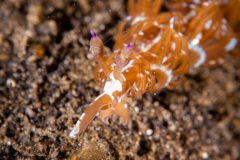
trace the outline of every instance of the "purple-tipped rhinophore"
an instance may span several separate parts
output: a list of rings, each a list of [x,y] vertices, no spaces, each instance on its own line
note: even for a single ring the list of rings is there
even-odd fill
[[[95,32],[91,31],[90,32],[92,36],[92,38],[95,38],[97,36]]]
[[[132,49],[133,43],[131,42],[127,45],[126,49]]]

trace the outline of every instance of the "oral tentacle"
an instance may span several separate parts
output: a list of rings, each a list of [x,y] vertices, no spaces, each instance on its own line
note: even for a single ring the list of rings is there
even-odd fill
[[[112,108],[108,108],[110,109],[100,111],[100,116],[102,121],[107,125],[109,125],[109,119],[114,112],[114,109]]]
[[[124,122],[122,123],[125,125],[128,123],[129,119],[129,114],[130,116],[129,110],[127,106],[126,102],[123,98],[118,104],[115,109],[114,112],[114,113],[123,118]]]

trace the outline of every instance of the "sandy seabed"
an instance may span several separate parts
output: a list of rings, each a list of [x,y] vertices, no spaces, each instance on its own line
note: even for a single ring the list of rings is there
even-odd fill
[[[201,67],[186,75],[182,84],[172,91],[165,89],[157,94],[144,94],[142,99],[133,99],[128,102],[131,118],[128,125],[123,126],[121,117],[113,116],[110,120],[110,126],[104,125],[98,116],[77,139],[70,139],[68,135],[77,120],[88,105],[102,90],[94,80],[94,69],[97,64],[89,50],[90,30],[94,30],[105,43],[105,52],[109,57],[116,38],[117,26],[123,18],[127,16],[126,9],[126,2],[118,0],[109,1],[105,0],[78,0],[74,1],[64,0],[6,0],[0,2],[0,159],[72,159],[87,160],[112,159],[116,160],[153,159],[222,159],[226,160],[240,159],[240,59],[230,57],[216,67],[211,68]]]

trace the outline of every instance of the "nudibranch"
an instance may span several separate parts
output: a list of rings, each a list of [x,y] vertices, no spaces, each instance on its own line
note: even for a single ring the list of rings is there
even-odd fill
[[[237,35],[235,31],[239,23],[234,23],[232,19],[239,16],[240,0],[234,0],[222,4],[216,0],[208,1],[199,1],[187,0],[171,1],[166,4],[170,11],[157,14],[162,4],[162,0],[128,0],[128,8],[130,16],[123,20],[119,27],[117,40],[115,45],[114,52],[110,57],[106,58],[104,54],[103,44],[99,37],[91,30],[90,50],[97,61],[98,65],[95,70],[95,81],[99,82],[103,91],[87,108],[77,122],[69,136],[73,139],[84,130],[99,112],[102,121],[108,125],[110,116],[115,113],[123,118],[123,123],[127,124],[129,120],[129,111],[126,102],[128,98],[141,97],[143,93],[158,92],[163,88],[167,88],[172,89],[182,81],[183,74],[194,68],[204,65],[216,65],[219,59],[224,58],[225,53],[231,52],[235,55],[240,55],[237,47],[239,47],[239,31]],[[234,6],[238,6],[236,11],[229,10],[229,6]],[[126,34],[122,33],[127,26],[128,28]],[[226,13],[233,13],[232,17]]]
[[[104,57],[103,44],[99,37],[93,32],[91,32],[92,36],[90,43],[90,50],[99,64],[99,72],[104,74],[103,78],[98,79],[104,85],[103,89],[103,93],[96,98],[89,106],[82,115],[73,129],[69,136],[72,138],[75,138],[77,134],[81,133],[93,119],[100,110],[100,116],[103,122],[108,125],[109,124],[108,119],[114,113],[124,118],[124,124],[127,124],[129,119],[129,111],[126,103],[127,97],[132,96],[137,93],[140,95],[148,90],[152,90],[153,85],[155,84],[155,80],[151,72],[150,67],[147,62],[135,53],[132,49],[132,43],[130,43],[122,50],[116,53],[111,59],[107,61],[105,55]],[[112,65],[108,65],[114,61],[115,64],[111,66]],[[145,82],[148,81],[148,83]]]

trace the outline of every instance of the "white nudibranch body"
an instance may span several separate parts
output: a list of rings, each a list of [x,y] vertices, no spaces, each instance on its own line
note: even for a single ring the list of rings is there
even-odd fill
[[[106,82],[104,87],[103,89],[104,93],[105,93],[110,96],[112,100],[114,99],[113,94],[116,90],[117,91],[121,92],[122,90],[122,83],[118,80],[116,80],[113,74],[113,71],[110,75],[110,81],[108,81]]]

